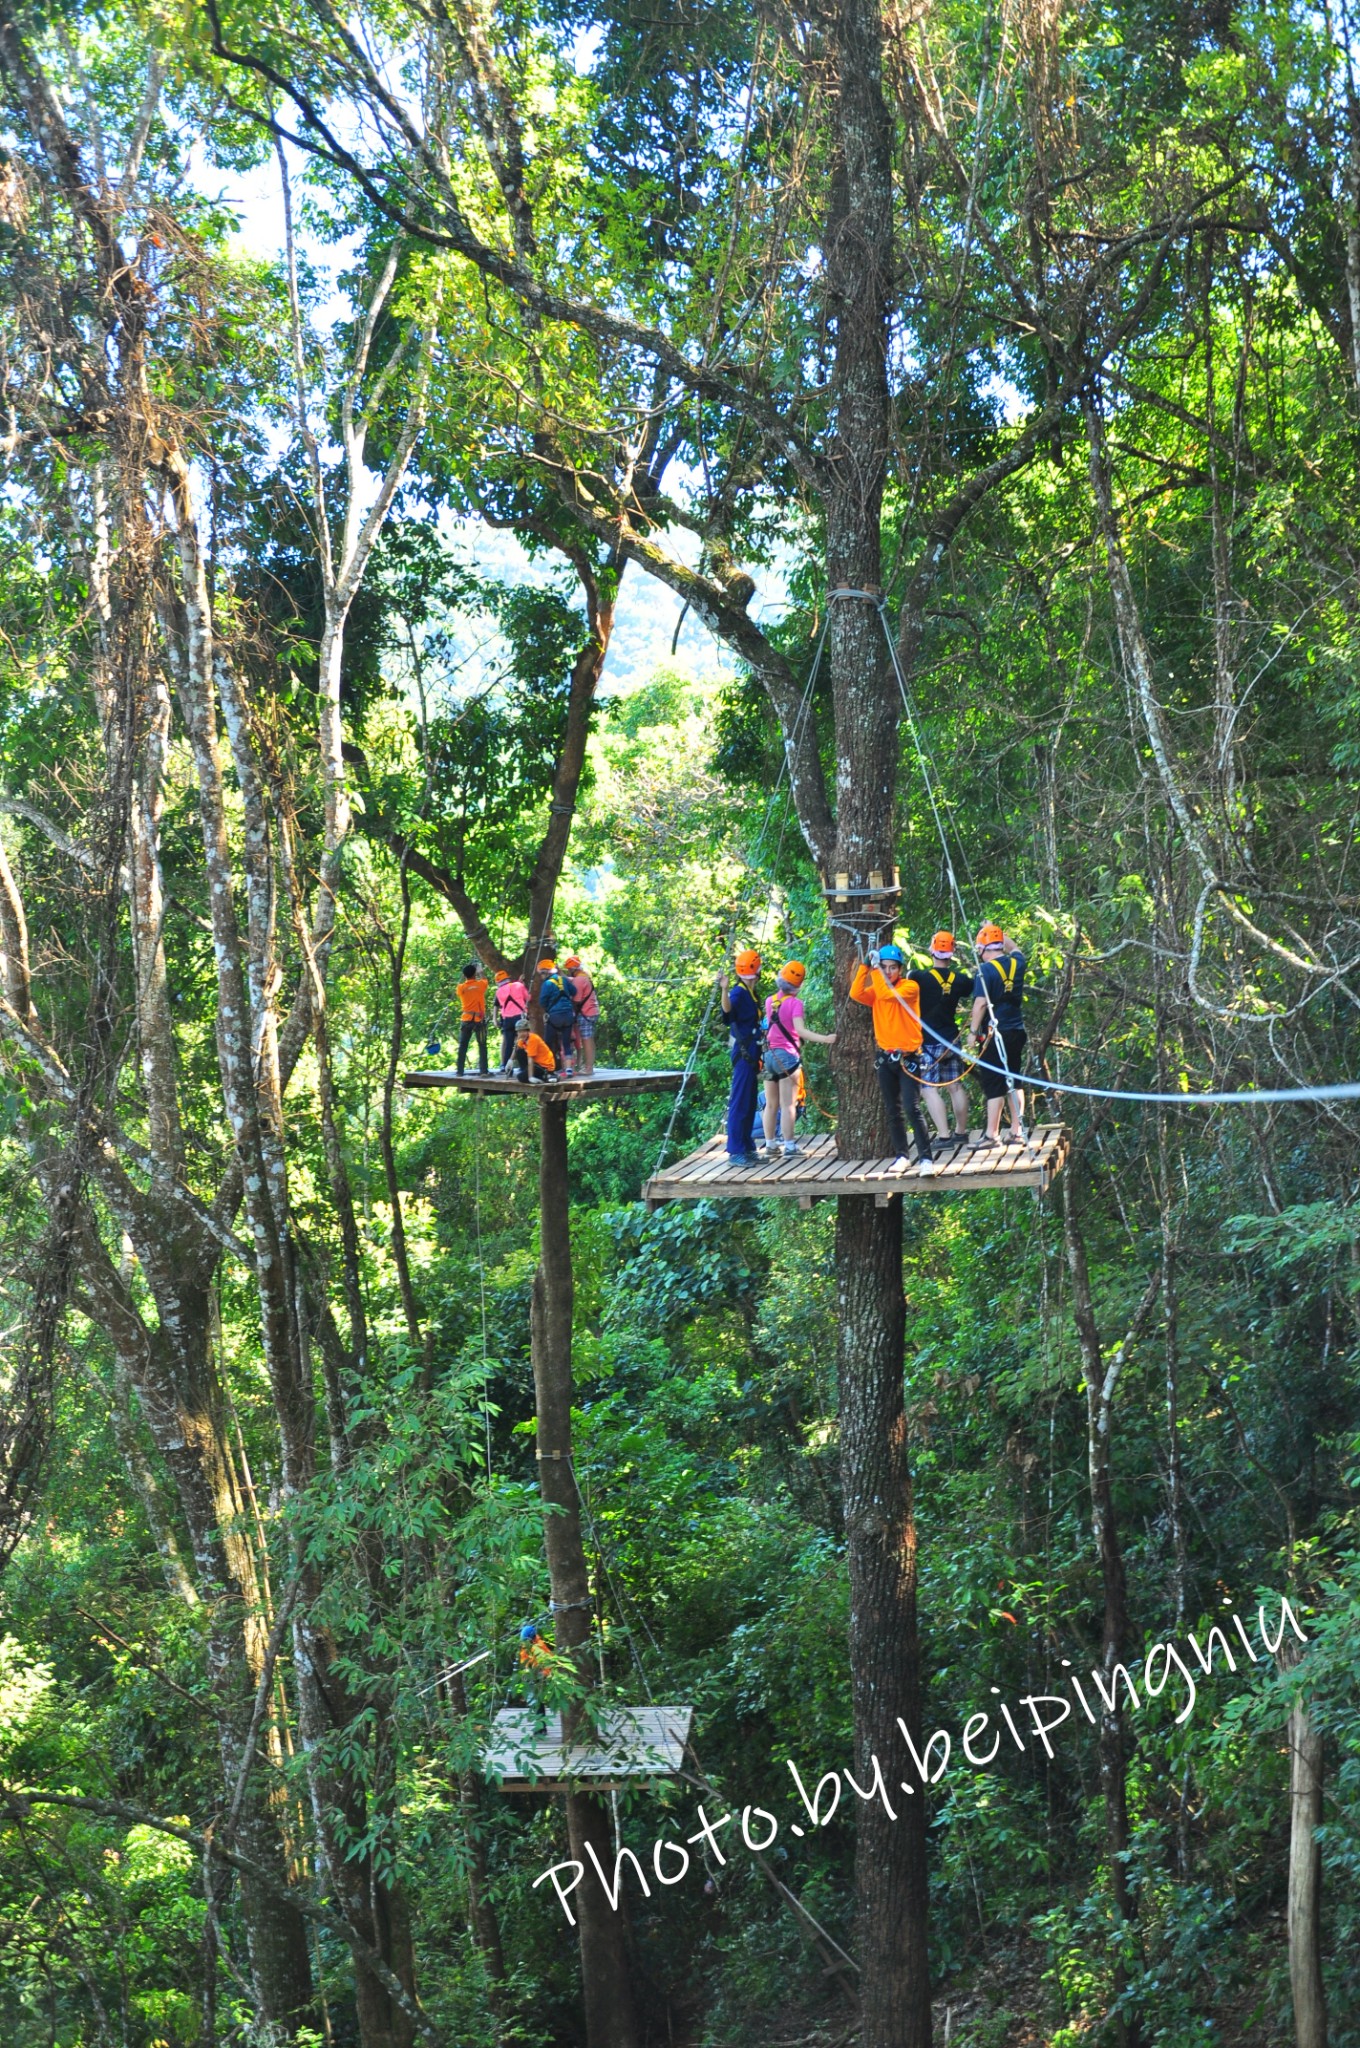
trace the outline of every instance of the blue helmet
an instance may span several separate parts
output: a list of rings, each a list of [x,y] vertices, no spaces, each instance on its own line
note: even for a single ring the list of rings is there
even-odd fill
[[[522,1626],[520,1633],[520,1640],[527,1643],[534,1641],[538,1634],[537,1625],[530,1620]]]
[[[879,961],[892,961],[901,965],[905,965],[905,956],[903,950],[894,944],[889,944],[879,949]]]

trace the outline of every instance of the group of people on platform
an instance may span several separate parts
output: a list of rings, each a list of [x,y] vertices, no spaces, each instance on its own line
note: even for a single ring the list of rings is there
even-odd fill
[[[850,1000],[871,1012],[875,1067],[887,1116],[892,1157],[907,1155],[909,1129],[922,1176],[962,1148],[1027,1142],[1023,1074],[1026,957],[994,922],[976,933],[977,972],[961,966],[953,934],[939,930],[930,941],[928,964],[912,966],[898,944],[878,946],[860,963],[849,989]],[[817,1032],[808,1025],[803,993],[807,969],[794,959],[780,967],[772,993],[759,995],[760,954],[746,948],[736,953],[731,975],[719,974],[717,990],[728,1028],[732,1075],[725,1130],[728,1160],[743,1167],[798,1155],[797,1118],[806,1093],[802,1048],[807,1043],[835,1045],[836,1035]],[[555,948],[545,943],[531,982],[498,968],[492,981],[480,962],[466,962],[457,990],[460,1008],[457,1073],[463,1077],[470,1047],[477,1046],[480,1075],[488,1075],[488,1006],[500,1027],[500,1074],[526,1083],[593,1074],[600,1005],[595,983],[575,952],[558,961]],[[985,1128],[970,1140],[967,1074],[978,1077],[985,1106]],[[1003,1134],[1000,1120],[1008,1102],[1011,1128]],[[966,1034],[958,1012],[968,1003]],[[541,1030],[530,1018],[536,1004]]]
[[[590,1074],[594,1071],[595,1044],[600,1008],[594,981],[574,952],[558,963],[555,952],[545,949],[534,973],[532,986],[504,969],[494,969],[494,986],[480,962],[466,962],[456,992],[461,1007],[456,1072],[463,1077],[470,1046],[477,1044],[480,1074],[488,1075],[488,1001],[492,1004],[500,1032],[500,1074],[527,1082]],[[528,1011],[536,1000],[543,1021],[541,1034],[533,1025]]]
[[[995,923],[986,923],[976,935],[977,973],[960,966],[953,933],[934,933],[926,966],[909,967],[904,950],[894,943],[874,948],[856,970],[848,995],[871,1011],[876,1071],[886,1110],[893,1156],[906,1156],[908,1125],[916,1145],[918,1175],[935,1174],[938,1150],[948,1158],[969,1143],[981,1149],[1010,1141],[1027,1144],[1023,1089],[1025,956]],[[732,976],[719,976],[718,989],[728,1027],[732,1077],[726,1125],[726,1151],[731,1164],[746,1166],[799,1155],[795,1124],[802,1094],[802,1043],[835,1044],[835,1036],[810,1030],[801,993],[807,974],[801,962],[786,962],[762,1005],[757,989],[762,960],[752,948],[736,953]],[[980,1081],[986,1112],[985,1128],[970,1141],[966,1071],[972,1070]],[[957,1013],[965,1000],[969,1005],[966,1043]],[[757,1130],[757,1093],[763,1073],[764,1101]],[[1003,1135],[1000,1118],[1009,1101],[1011,1129]]]

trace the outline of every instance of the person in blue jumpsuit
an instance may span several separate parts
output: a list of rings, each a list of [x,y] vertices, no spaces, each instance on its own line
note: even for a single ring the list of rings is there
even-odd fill
[[[758,1164],[751,1137],[755,1113],[761,1045],[760,1040],[761,1009],[754,991],[760,968],[760,955],[748,948],[735,954],[734,977],[729,987],[726,975],[719,977],[718,986],[723,1014],[728,1023],[732,1076],[726,1124],[726,1150],[729,1163],[746,1166]]]

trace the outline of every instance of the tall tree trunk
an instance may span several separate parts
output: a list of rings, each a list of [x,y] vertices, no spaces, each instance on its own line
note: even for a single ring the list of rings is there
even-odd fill
[[[870,1783],[875,1755],[884,1763],[901,1752],[898,1716],[916,1733],[920,1715],[915,1542],[905,1420],[901,1203],[879,1208],[867,1197],[841,1197],[837,1204],[838,1355],[842,1475],[851,1595],[850,1647],[855,1752],[862,1783]],[[893,248],[891,127],[882,92],[882,30],[877,0],[849,0],[829,17],[836,80],[836,162],[826,243],[827,301],[836,332],[827,524],[829,587],[875,592],[881,583],[881,505],[889,446],[887,331]],[[895,1826],[875,1801],[860,1810],[856,1851],[857,1916],[864,2048],[929,2048],[931,2017],[927,1956],[926,1797],[910,1795]],[[880,619],[873,601],[858,597],[832,599],[828,643],[834,705],[837,803],[834,867],[863,884],[874,869],[890,873],[900,710]],[[844,998],[858,955],[849,934],[837,930],[839,1147],[844,1157],[881,1151],[881,1114],[863,1027]]]
[[[92,1221],[80,1240],[79,1261],[92,1303],[119,1359],[117,1370],[132,1381],[145,1422],[175,1487],[190,1542],[194,1589],[208,1616],[206,1660],[227,1811],[236,1805],[233,1845],[273,1881],[268,1889],[244,1874],[239,1882],[251,1981],[260,2020],[286,2041],[316,2020],[306,1921],[278,1895],[289,1883],[286,1794],[264,1782],[248,1746],[255,1693],[264,1665],[268,1625],[247,1530],[249,1517],[235,1481],[226,1418],[208,1347],[208,1303],[204,1290],[169,1291],[166,1273],[148,1249],[140,1259],[158,1307],[160,1327],[149,1332],[126,1285],[99,1245]],[[187,1269],[193,1261],[174,1255],[175,1232],[165,1224],[166,1268]]]
[[[592,1601],[571,1447],[573,1275],[568,1206],[567,1103],[544,1099],[540,1105],[540,1259],[532,1289],[531,1340],[536,1402],[538,1471],[545,1513],[544,1536],[554,1616],[555,1648],[573,1655],[583,1684],[591,1684]],[[606,1873],[613,1870],[614,1850],[608,1809],[598,1796],[576,1790],[565,1795],[571,1856],[587,1868],[575,1896],[580,1922],[580,1952],[588,2048],[639,2048],[640,2040],[628,1961],[626,1927],[622,1913],[613,1911],[586,1851],[589,1844]]]
[[[1288,1725],[1290,1764],[1290,1832],[1287,1909],[1289,1967],[1294,2016],[1295,2048],[1327,2048],[1327,2021],[1321,1962],[1321,1853],[1317,1832],[1323,1817],[1323,1734],[1303,1698],[1292,1707]]]

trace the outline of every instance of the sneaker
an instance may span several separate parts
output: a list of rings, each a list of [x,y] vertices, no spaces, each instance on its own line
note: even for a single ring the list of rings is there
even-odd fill
[[[773,1156],[771,1148],[763,1141],[756,1144],[752,1153],[747,1156],[759,1161],[765,1161]]]
[[[785,1142],[782,1146],[782,1156],[788,1158],[802,1156],[802,1148],[795,1142]]]
[[[935,1176],[938,1170],[935,1161],[931,1158],[921,1158],[918,1163],[915,1170],[917,1177],[930,1177]]]
[[[731,1168],[747,1168],[754,1167],[762,1163],[761,1157],[755,1153],[735,1154],[728,1153],[726,1157],[726,1165]]]

